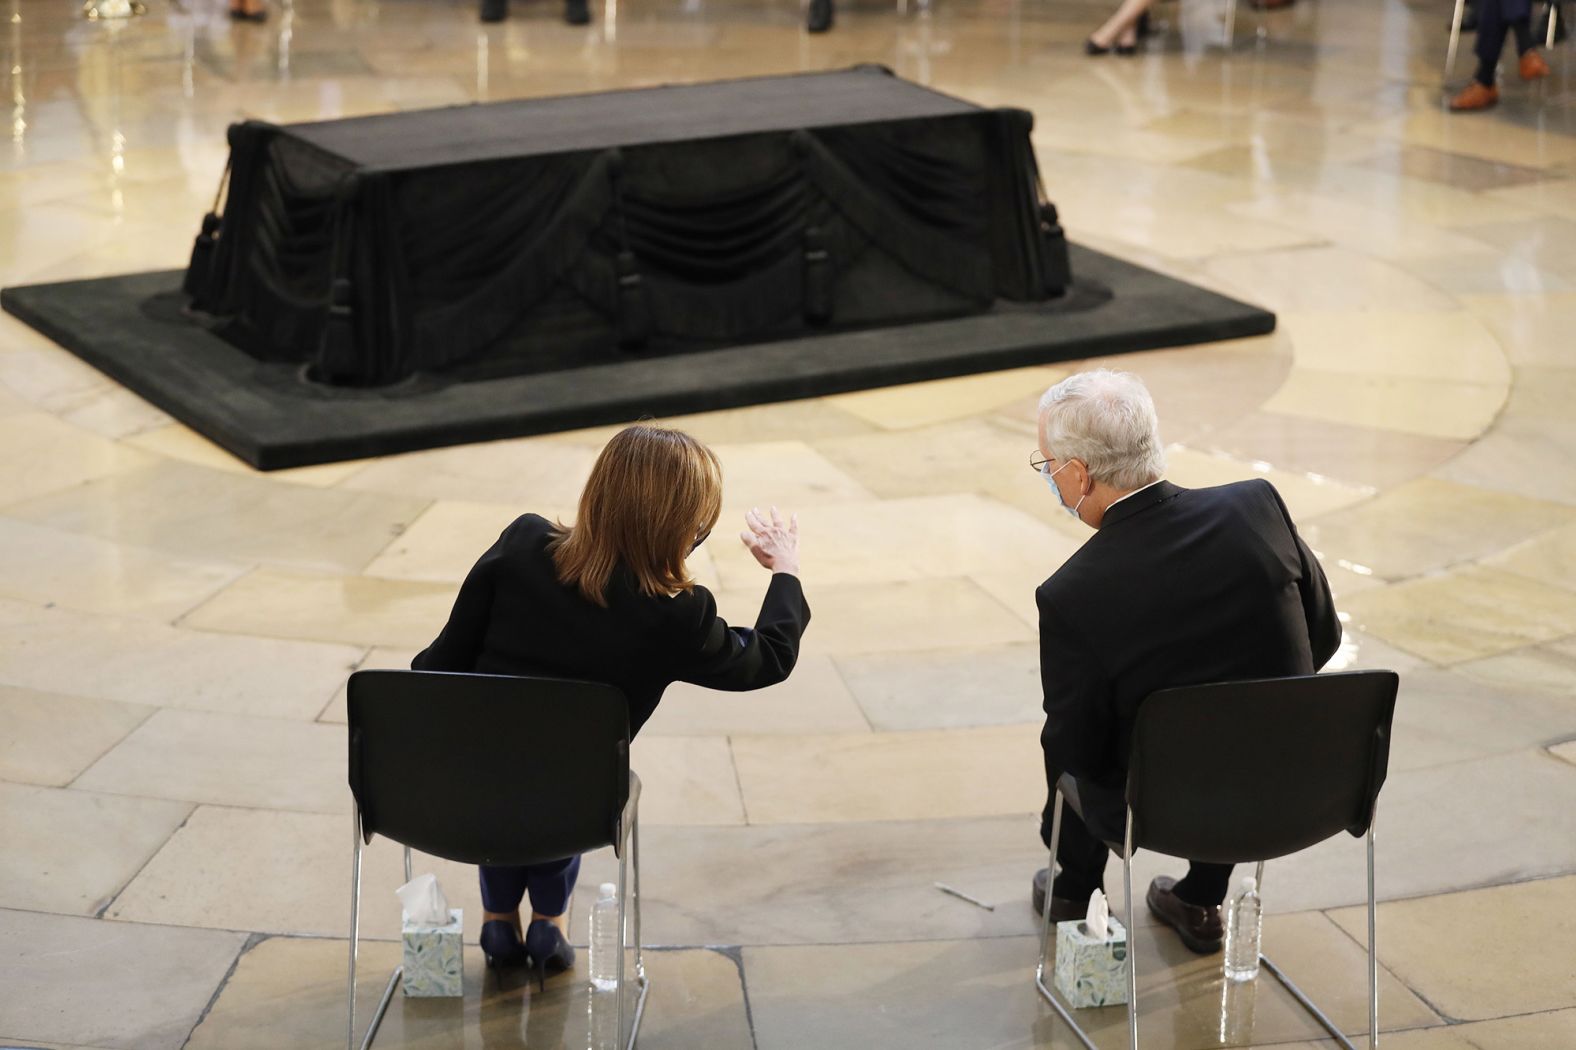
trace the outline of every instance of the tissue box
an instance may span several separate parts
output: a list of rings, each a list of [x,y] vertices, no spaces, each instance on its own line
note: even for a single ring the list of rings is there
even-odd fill
[[[1083,920],[1058,922],[1054,977],[1056,987],[1068,1004],[1075,1008],[1124,1004],[1128,1002],[1128,947],[1126,930],[1115,918],[1108,919],[1108,935],[1103,940],[1092,936]]]
[[[458,997],[462,995],[462,943],[463,909],[450,909],[450,923],[441,926],[415,923],[402,911],[403,976],[402,983],[404,995],[416,997]]]

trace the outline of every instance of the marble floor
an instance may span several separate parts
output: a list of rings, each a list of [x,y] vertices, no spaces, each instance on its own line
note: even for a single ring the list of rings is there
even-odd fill
[[[224,127],[243,117],[288,121],[687,79],[875,63],[979,102],[1030,108],[1048,192],[1081,242],[1276,309],[1275,336],[1119,359],[1152,386],[1181,485],[1268,476],[1285,496],[1333,579],[1348,634],[1337,664],[1402,672],[1391,777],[1381,800],[1378,888],[1384,1046],[1405,1050],[1556,1050],[1576,1046],[1576,279],[1576,53],[1562,45],[1544,83],[1509,82],[1495,113],[1447,115],[1444,0],[1311,0],[1259,17],[1244,5],[1234,46],[1221,47],[1220,4],[1187,0],[1157,9],[1165,30],[1136,60],[1085,59],[1079,45],[1107,6],[1090,0],[857,0],[824,38],[803,34],[794,0],[602,0],[588,30],[563,26],[550,0],[516,3],[512,21],[486,30],[459,0],[297,0],[260,26],[230,24],[215,0],[146,0],[150,14],[127,24],[89,24],[67,0],[0,0],[8,140],[0,144],[0,285],[182,265],[224,163]],[[342,1042],[347,881],[343,681],[352,668],[399,666],[433,635],[469,562],[518,511],[567,512],[606,431],[573,433],[259,475],[14,321],[0,318],[0,1045],[112,1048],[329,1048]],[[1083,539],[1025,469],[1035,397],[1071,363],[685,418],[726,464],[728,514],[768,501],[800,511],[814,621],[793,680],[762,695],[674,688],[634,749],[645,784],[647,931],[653,985],[645,1048],[1073,1047],[1030,984],[1036,927],[1026,896],[1040,854],[1034,589]],[[1269,866],[1266,944],[1351,1031],[1365,1025],[1361,843],[1341,839]],[[1225,989],[1217,966],[1148,924],[1136,932],[1146,1047],[1333,1046],[1271,983]],[[584,985],[571,974],[537,992],[485,975],[469,948],[464,1001],[396,1001],[378,1046],[584,1047]],[[364,1000],[395,955],[397,852],[382,841],[368,855]],[[695,557],[726,615],[748,621],[766,580],[722,529]],[[480,906],[469,870],[423,859],[465,908],[472,938]],[[574,931],[583,944],[588,890],[612,868],[588,857]],[[1121,1012],[1090,1013],[1101,1047],[1121,1045]],[[937,892],[939,880],[995,906],[990,911]],[[1145,855],[1138,878],[1176,867]]]

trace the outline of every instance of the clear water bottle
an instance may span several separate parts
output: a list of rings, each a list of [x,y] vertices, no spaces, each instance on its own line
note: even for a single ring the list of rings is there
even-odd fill
[[[616,896],[617,889],[613,883],[603,883],[599,888],[599,896],[592,909],[590,918],[589,963],[591,985],[595,991],[614,991],[617,987],[617,976],[622,937],[619,927],[619,906]]]
[[[1260,963],[1262,905],[1257,890],[1256,878],[1249,876],[1241,879],[1241,890],[1228,904],[1225,928],[1224,961],[1224,974],[1228,981],[1241,982],[1253,980],[1258,974]]]

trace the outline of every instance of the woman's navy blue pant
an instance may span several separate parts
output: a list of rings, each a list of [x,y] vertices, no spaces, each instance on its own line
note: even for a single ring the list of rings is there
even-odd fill
[[[484,909],[489,912],[506,914],[515,911],[528,893],[533,912],[545,916],[557,916],[565,913],[576,882],[581,858],[577,855],[568,859],[527,866],[479,866],[481,896]]]

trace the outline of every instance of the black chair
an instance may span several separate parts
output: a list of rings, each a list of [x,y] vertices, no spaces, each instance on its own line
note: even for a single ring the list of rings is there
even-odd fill
[[[640,782],[630,771],[627,702],[619,689],[606,685],[559,679],[369,669],[351,675],[348,688],[349,782],[355,800],[347,1047],[356,1048],[355,1001],[362,847],[377,833],[404,845],[405,880],[411,878],[411,849],[466,864],[521,865],[555,860],[611,845],[618,859],[619,926],[626,944],[633,933],[637,995],[626,1038],[625,952],[617,955],[619,1043],[634,1048],[648,991],[640,942],[638,805]],[[370,1047],[402,973],[398,967],[390,978],[360,1047]],[[625,893],[632,868],[632,894]]]
[[[1256,860],[1261,888],[1265,861],[1300,851],[1344,831],[1367,838],[1369,1047],[1378,1044],[1377,960],[1375,955],[1374,818],[1378,793],[1385,779],[1398,676],[1389,670],[1354,672],[1203,685],[1157,691],[1143,702],[1136,720],[1129,762],[1124,843],[1107,845],[1122,855],[1128,938],[1128,1021],[1130,1050],[1138,1049],[1137,983],[1131,862],[1135,848],[1207,862],[1237,864]],[[1035,979],[1037,988],[1089,1050],[1096,1046],[1045,982],[1051,925],[1047,900]],[[1356,1050],[1344,1035],[1266,955],[1261,964],[1348,1050]],[[1054,872],[1064,798],[1073,794],[1058,783],[1053,813],[1050,869]]]

